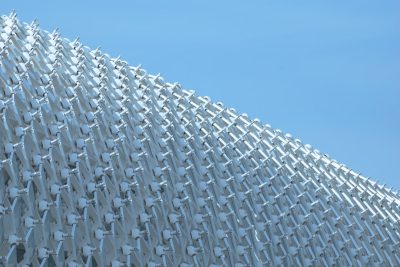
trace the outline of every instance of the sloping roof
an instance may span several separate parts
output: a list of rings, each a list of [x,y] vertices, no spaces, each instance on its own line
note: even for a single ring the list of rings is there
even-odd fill
[[[26,24],[20,22],[12,15],[0,18],[0,261],[5,265],[24,265],[111,266],[257,266],[274,265],[299,266],[400,265],[399,196],[394,192],[368,179],[290,136],[204,97],[183,89],[181,85],[165,82],[160,76],[147,74],[141,67],[132,67],[122,60],[112,58],[98,50],[91,50],[76,40],[72,42],[61,37],[58,32],[49,33],[39,29],[36,23]]]

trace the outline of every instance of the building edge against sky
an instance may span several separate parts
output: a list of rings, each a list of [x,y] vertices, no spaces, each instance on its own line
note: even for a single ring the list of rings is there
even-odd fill
[[[120,0],[109,2],[78,1],[58,2],[43,0],[37,2],[23,1],[4,3],[3,14],[7,14],[16,8],[20,20],[30,22],[40,14],[40,26],[45,29],[62,28],[62,36],[73,40],[79,35],[81,42],[93,48],[100,47],[115,58],[121,55],[124,60],[135,66],[140,63],[150,73],[161,73],[165,80],[172,82],[177,81],[186,88],[193,89],[200,95],[208,95],[214,100],[222,101],[228,107],[234,107],[240,113],[246,112],[252,118],[258,118],[297,137],[366,176],[396,188],[400,188],[397,152],[400,146],[400,126],[395,119],[400,116],[396,99],[400,98],[399,84],[400,57],[397,47],[400,37],[399,18],[396,12],[400,5],[392,0],[380,5],[374,1],[338,2],[326,4],[311,2],[293,3],[256,1],[251,5],[243,5],[239,2],[230,3],[207,1],[199,3],[180,1],[172,3],[159,3],[136,1],[125,2]]]
[[[166,83],[159,75],[150,75],[139,67],[131,67],[120,59],[112,59],[98,50],[91,50],[76,40],[72,42],[62,38],[57,31],[51,33],[40,30],[35,23],[23,24],[13,14],[1,18],[0,114],[1,118],[0,189],[1,259],[5,265],[51,266],[55,264],[100,266],[107,265],[190,266],[203,265],[212,266],[312,265],[400,265],[399,195],[358,174],[290,136],[201,96],[181,88],[179,84]]]

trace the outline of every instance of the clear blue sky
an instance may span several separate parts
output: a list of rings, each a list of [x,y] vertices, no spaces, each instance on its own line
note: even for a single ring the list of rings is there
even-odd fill
[[[103,51],[115,57],[119,55],[133,65],[141,64],[150,73],[161,73],[168,82],[179,81],[185,88],[196,90],[198,94],[210,96],[214,100],[223,102],[228,106],[291,134],[363,174],[400,190],[400,1],[195,1],[86,1],[20,1],[2,1],[0,12],[7,15],[14,8],[21,20],[30,21],[37,17],[41,28],[49,30],[59,27],[62,35],[70,39],[80,36],[82,43],[94,48],[100,45]]]

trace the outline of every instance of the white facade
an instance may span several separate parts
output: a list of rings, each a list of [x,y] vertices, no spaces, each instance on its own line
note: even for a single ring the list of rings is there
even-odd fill
[[[180,85],[167,83],[159,76],[148,75],[141,67],[130,67],[123,61],[62,38],[57,32],[50,33],[40,30],[35,23],[29,25],[21,23],[12,15],[0,18],[0,265],[9,266],[263,266],[274,265],[297,266],[400,266],[400,195],[365,178],[292,137],[217,103],[182,89]]]

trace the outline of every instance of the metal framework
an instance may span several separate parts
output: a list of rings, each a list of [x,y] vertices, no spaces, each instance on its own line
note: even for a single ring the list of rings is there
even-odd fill
[[[77,40],[70,42],[55,32],[50,33],[40,30],[35,22],[29,25],[20,22],[12,14],[0,18],[0,263],[6,266],[220,266],[377,266],[400,265],[399,194],[354,172],[296,139],[222,105],[183,89],[180,85],[167,83],[159,76],[148,75],[141,67],[131,67],[125,62],[84,46]]]

